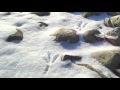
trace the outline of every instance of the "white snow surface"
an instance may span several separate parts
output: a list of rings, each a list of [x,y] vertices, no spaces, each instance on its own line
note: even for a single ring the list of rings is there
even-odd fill
[[[97,73],[86,68],[85,67],[76,65],[69,60],[63,61],[61,61],[61,56],[67,54],[75,55],[79,55],[83,57],[81,60],[76,62],[77,63],[84,64],[88,64],[99,70],[100,70],[104,73],[103,74],[109,77],[118,78],[115,74],[114,74],[108,69],[102,65],[96,60],[91,57],[91,53],[96,51],[103,50],[118,49],[119,47],[111,45],[110,43],[106,42],[98,42],[93,44],[85,43],[82,37],[83,33],[88,30],[92,28],[97,28],[98,25],[100,25],[104,28],[100,29],[97,29],[103,34],[109,30],[111,30],[114,28],[105,27],[103,23],[103,21],[106,17],[110,17],[110,16],[103,12],[101,12],[100,16],[93,16],[89,18],[83,18],[80,12],[69,13],[67,12],[51,12],[50,16],[38,16],[34,14],[29,14],[32,12],[13,12],[12,11],[10,15],[5,15],[6,12],[0,12],[0,78],[101,78]],[[55,37],[50,35],[60,28],[64,28],[73,29],[77,31],[81,38],[81,39],[78,43],[74,44],[65,43],[58,43],[54,41]],[[6,42],[6,38],[10,35],[15,33],[16,32],[16,28],[19,28],[23,33],[24,34],[24,38],[20,43]],[[40,28],[38,22],[44,22],[49,24],[49,26]]]

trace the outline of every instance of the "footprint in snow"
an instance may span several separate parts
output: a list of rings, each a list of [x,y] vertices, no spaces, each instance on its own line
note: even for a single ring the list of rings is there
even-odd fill
[[[42,58],[45,60],[47,65],[46,65],[45,72],[47,73],[48,72],[51,65],[58,59],[59,55],[57,54],[53,56],[51,55],[51,52],[48,51],[46,56]],[[51,56],[52,56],[52,57]]]

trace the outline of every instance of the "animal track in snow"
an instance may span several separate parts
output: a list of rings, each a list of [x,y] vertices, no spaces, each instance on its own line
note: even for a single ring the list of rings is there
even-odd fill
[[[83,22],[80,27],[80,29],[83,29],[88,23]]]
[[[79,24],[78,22],[77,28],[81,30],[82,29],[88,24],[84,22],[80,22]]]
[[[51,52],[49,52],[49,51],[47,52],[47,56],[46,56],[43,58],[46,62],[47,66],[46,66],[45,71],[46,71],[46,74],[49,70],[50,67],[57,59],[60,56],[57,54],[53,56],[51,55]],[[51,57],[52,56],[52,57]]]

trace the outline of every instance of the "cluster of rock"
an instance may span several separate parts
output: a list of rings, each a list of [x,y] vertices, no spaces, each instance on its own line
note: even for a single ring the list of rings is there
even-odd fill
[[[108,42],[113,45],[118,46],[120,46],[120,27],[117,27],[113,29],[114,30],[109,31],[106,33],[104,34],[106,35],[102,35],[100,31],[96,29],[92,29],[88,31],[85,32],[83,36],[83,37],[85,41],[85,42],[89,43],[100,42],[98,41],[103,41],[103,40]]]
[[[107,41],[113,45],[118,46],[120,46],[120,12],[107,12],[107,14],[114,16],[110,18],[106,18],[104,21],[105,26],[110,27],[116,27],[113,30],[109,31],[106,33],[104,34],[106,35],[101,35],[100,31],[96,29],[92,29],[88,31],[85,32],[83,36],[85,42],[90,43],[92,43],[102,41],[104,40]],[[120,49],[116,50],[109,50],[99,51],[92,53],[92,57],[97,60],[103,65],[109,69],[114,73],[119,76],[120,76]],[[67,60],[71,60],[71,61],[75,60],[79,60],[83,57],[79,56],[69,55],[64,55],[64,58],[63,56],[62,61]],[[85,12],[81,14],[86,18],[93,15],[99,15],[93,12]],[[115,16],[116,15],[118,16]]]
[[[118,27],[114,28],[116,29],[107,32],[105,36],[101,34],[101,32],[100,31],[96,29],[92,29],[87,31],[83,34],[84,41],[87,43],[92,43],[99,42],[105,40],[112,44],[112,45],[119,46],[120,46],[120,28]],[[57,42],[68,42],[72,44],[78,43],[80,40],[80,39],[79,35],[78,35],[76,30],[70,29],[62,28],[58,30],[52,34],[51,35],[51,36],[55,36],[56,37],[55,40]],[[117,38],[111,38],[106,36],[112,36]]]
[[[120,12],[107,12],[107,14],[113,16],[110,18],[105,18],[104,23],[105,26],[110,27],[120,27]],[[82,16],[86,18],[87,18],[94,15],[99,15],[99,13],[97,12],[82,12]]]
[[[113,16],[114,17],[108,18],[107,17],[104,21],[105,26],[110,27],[114,27],[112,26],[117,27],[112,30],[107,32],[105,36],[103,36],[101,36],[101,32],[100,31],[96,29],[92,29],[87,31],[83,34],[84,41],[87,43],[91,43],[98,42],[105,40],[112,44],[116,46],[120,46],[120,17],[119,19],[120,12],[109,12],[106,14],[113,15]],[[108,50],[106,51],[100,51],[92,53],[92,57],[97,60],[103,65],[108,68],[115,73],[115,74],[120,76],[119,67],[120,69],[120,50]],[[57,42],[69,42],[70,44],[74,44],[79,42],[80,40],[79,34],[78,34],[76,30],[70,29],[62,28],[58,30],[52,34],[51,35],[51,36],[55,36],[56,37],[55,40]],[[15,29],[17,30],[16,33],[13,34],[8,36],[8,39],[7,37],[6,41],[11,42],[16,40],[20,41],[23,40],[23,32],[21,30]],[[73,61],[76,60],[81,60],[82,57],[80,56],[68,55],[64,55],[62,59],[62,61],[69,60]],[[50,15],[50,12],[33,12],[30,14],[35,14],[39,16],[46,16]],[[94,15],[98,15],[94,12],[84,12],[81,14],[85,17],[88,17]],[[48,25],[49,24],[42,22],[38,22],[40,23],[40,27],[47,27]],[[114,37],[116,38],[112,38],[106,37],[106,35],[109,36]],[[114,16],[115,15],[119,15],[118,16]]]
[[[84,38],[86,42],[90,43],[98,41],[105,40],[112,44],[112,45],[119,46],[120,46],[120,12],[107,12],[108,15],[112,15],[114,17],[109,18],[105,18],[104,23],[105,26],[108,27],[116,27],[112,30],[107,32],[103,40],[103,37],[101,37],[97,38],[96,35],[96,34],[100,34],[101,33],[97,30],[92,30],[88,31],[84,34]],[[120,76],[120,49],[116,50],[112,50],[100,51],[92,53],[92,57],[97,60],[103,65],[109,69],[117,75]],[[88,18],[86,17],[92,16],[96,14],[96,12],[84,12],[82,13],[83,17]],[[112,37],[107,37],[107,36],[111,36]]]
[[[23,40],[23,32],[21,30],[17,29],[15,30],[17,30],[16,33],[13,34],[8,36],[6,40],[8,42],[21,41]],[[30,14],[35,14],[39,16],[46,16],[50,15],[50,12],[33,12]],[[47,23],[43,22],[37,22],[41,25],[38,26],[43,27],[47,27],[49,25]],[[12,13],[8,12],[6,13],[4,14],[6,15],[10,15]]]

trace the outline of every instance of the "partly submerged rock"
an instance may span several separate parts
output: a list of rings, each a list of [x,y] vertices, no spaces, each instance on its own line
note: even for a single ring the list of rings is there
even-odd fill
[[[65,54],[62,58],[62,61],[69,60],[81,60],[82,57],[80,56],[66,55]]]
[[[97,29],[93,29],[93,30],[86,31],[83,36],[83,37],[85,41],[85,42],[90,43],[99,42],[97,41],[102,41],[104,39],[94,36],[97,35],[101,34]]]
[[[76,31],[72,29],[68,29],[62,28],[56,31],[56,32],[51,35],[52,36],[56,36],[56,37],[55,41],[60,42],[64,41],[68,41],[72,44],[79,42],[79,35],[77,35],[77,31]]]
[[[92,53],[92,57],[99,61],[100,63],[111,70],[116,73],[116,70],[119,69],[120,69],[120,50],[107,50],[103,51],[100,51]]]
[[[94,12],[82,12],[82,16],[86,18],[94,15],[96,13]]]
[[[15,29],[18,31],[14,34],[10,35],[7,39],[8,42],[11,42],[15,40],[20,40],[20,42],[23,38],[23,32],[18,29]]]
[[[50,12],[33,12],[30,14],[35,14],[39,16],[46,16],[50,15]]]

